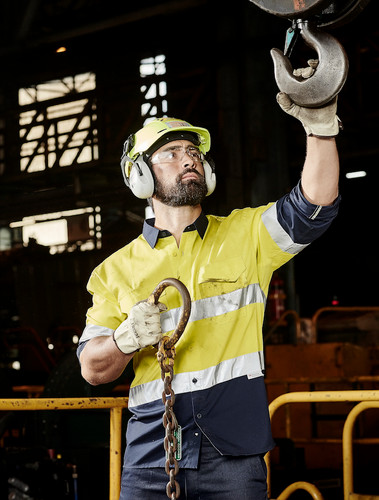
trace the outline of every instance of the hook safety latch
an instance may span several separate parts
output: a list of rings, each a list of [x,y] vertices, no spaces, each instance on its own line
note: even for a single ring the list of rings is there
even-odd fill
[[[289,35],[287,31],[285,54],[277,48],[270,50],[274,65],[275,78],[280,91],[286,93],[294,103],[300,106],[312,108],[323,106],[332,100],[341,90],[347,78],[349,63],[345,50],[338,40],[329,34],[317,28],[307,21],[296,20]],[[290,54],[297,37],[297,32],[299,32],[305,43],[317,52],[319,63],[313,75],[306,79],[294,75],[292,64],[286,54]]]

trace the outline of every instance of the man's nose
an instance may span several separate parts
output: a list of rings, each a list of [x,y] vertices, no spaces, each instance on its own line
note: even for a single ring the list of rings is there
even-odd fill
[[[189,154],[188,150],[185,150],[183,156],[182,160],[182,164],[183,168],[189,168],[189,167],[193,168],[197,168],[197,165],[193,157]]]

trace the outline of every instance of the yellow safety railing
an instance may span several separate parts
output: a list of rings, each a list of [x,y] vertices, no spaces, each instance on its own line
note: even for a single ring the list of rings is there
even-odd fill
[[[363,411],[374,408],[379,409],[379,401],[365,401],[356,405],[349,413],[345,422],[343,433],[343,464],[344,486],[344,498],[351,500],[379,500],[379,496],[359,494],[353,492],[353,477],[353,435],[354,425],[357,418]]]
[[[345,422],[342,439],[344,462],[344,500],[379,500],[379,496],[365,495],[361,495],[353,493],[353,472],[352,445],[353,441],[352,432],[354,422],[359,413],[364,410],[372,407],[379,408],[379,391],[361,390],[353,391],[330,391],[296,392],[283,394],[270,403],[269,408],[271,421],[276,411],[282,406],[291,403],[343,402],[355,402],[359,403],[350,411]],[[305,482],[297,482],[289,486],[278,496],[277,500],[286,500],[295,490],[302,489],[310,493],[314,500],[323,500],[323,496],[315,485]],[[267,468],[267,475],[268,497],[272,500],[271,493],[271,484],[270,453],[267,453],[265,457]],[[286,431],[287,437],[290,436],[289,419],[286,423]]]
[[[122,410],[128,406],[128,397],[113,397],[95,398],[45,398],[23,399],[0,399],[0,411],[43,410],[72,410],[95,409],[110,409],[110,452],[109,475],[109,500],[119,500],[121,478],[122,442],[121,434],[122,428]],[[379,496],[357,494],[353,492],[353,427],[357,417],[361,412],[371,408],[379,408],[379,391],[361,390],[354,391],[331,391],[297,392],[283,394],[270,403],[269,408],[271,421],[279,408],[290,403],[344,402],[355,402],[359,403],[348,413],[345,423],[342,436],[343,458],[344,500],[379,500]],[[289,485],[275,500],[287,500],[291,494],[300,489],[309,493],[314,500],[323,500],[323,496],[314,484],[301,481]],[[272,500],[271,491],[270,453],[267,453],[265,458],[267,466],[267,475],[268,497]],[[289,420],[287,426],[287,435],[290,435]]]
[[[122,410],[128,406],[128,397],[108,397],[100,398],[95,397],[91,398],[43,398],[21,399],[0,399],[0,410],[9,411],[34,410],[72,410],[95,409],[110,409],[110,421],[109,480],[109,500],[118,500],[120,491],[121,477],[122,441],[121,437],[122,425]]]

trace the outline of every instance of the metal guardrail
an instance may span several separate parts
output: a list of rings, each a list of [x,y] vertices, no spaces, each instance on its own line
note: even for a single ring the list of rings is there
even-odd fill
[[[359,413],[364,410],[370,408],[379,408],[379,391],[361,390],[356,390],[352,391],[329,391],[297,392],[282,394],[270,403],[269,408],[271,421],[276,411],[282,406],[291,403],[343,402],[355,402],[359,403],[348,413],[344,426],[342,440],[344,463],[343,471],[344,491],[344,500],[379,500],[379,496],[365,495],[361,495],[353,492],[353,439],[352,435],[353,429],[353,425]],[[314,500],[323,500],[323,496],[314,484],[304,482],[298,482],[289,486],[280,494],[276,500],[286,500],[295,490],[302,489],[310,493]],[[271,482],[270,453],[266,453],[265,459],[268,473],[267,479],[268,491],[268,497],[272,500],[271,493]],[[290,430],[287,425],[286,432],[290,436]]]
[[[365,401],[356,405],[349,413],[345,422],[343,433],[343,465],[344,487],[344,498],[351,500],[379,500],[379,496],[375,495],[369,495],[354,493],[353,456],[353,435],[354,425],[358,416],[364,411],[374,408],[379,410],[379,402],[375,401]]]
[[[39,410],[72,410],[95,409],[110,409],[110,423],[109,478],[109,500],[119,500],[121,477],[121,448],[122,414],[122,410],[128,406],[128,397],[110,397],[98,398],[94,397],[92,398],[40,398],[18,399],[0,399],[0,410],[10,411]]]
[[[11,411],[40,410],[72,410],[95,409],[110,409],[110,449],[109,478],[109,500],[118,500],[120,491],[121,475],[121,454],[122,410],[128,406],[128,397],[106,397],[104,398],[40,398],[18,399],[0,399],[0,410]],[[379,500],[379,496],[363,495],[353,492],[353,426],[359,414],[370,408],[379,408],[379,391],[361,390],[353,391],[331,391],[297,392],[283,394],[270,403],[269,408],[271,421],[279,408],[290,403],[344,402],[355,402],[359,403],[348,413],[344,426],[342,440],[343,454],[344,500]],[[287,500],[291,494],[300,489],[309,493],[314,500],[323,500],[323,496],[314,484],[301,481],[288,485],[276,500]],[[267,453],[265,458],[267,466],[267,472],[268,497],[272,500],[271,493],[271,482],[270,453]],[[290,437],[290,428],[287,424],[286,431]]]
[[[295,310],[286,310],[280,317],[271,327],[268,331],[264,336],[264,343],[266,343],[277,329],[281,326],[287,326],[287,323],[285,321],[287,317],[293,317],[296,331],[296,338],[300,338],[301,330],[301,318]]]
[[[329,307],[324,307],[317,310],[314,314],[311,319],[312,331],[313,331],[312,336],[316,344],[318,340],[318,323],[320,316],[326,313],[339,313],[337,312],[354,313],[358,312],[362,313],[379,312],[379,306],[327,306]]]
[[[323,377],[286,377],[275,379],[265,379],[266,386],[283,386],[281,392],[286,394],[291,392],[291,386],[296,385],[298,390],[300,385],[309,386],[305,389],[311,392],[325,390],[332,386],[336,390],[339,384],[348,384],[352,387],[354,391],[368,389],[372,390],[379,385],[379,375],[359,375],[357,376]],[[342,436],[333,438],[327,437],[320,438],[316,437],[301,438],[297,437],[291,437],[291,414],[289,404],[284,409],[284,416],[285,438],[291,438],[295,444],[323,443],[338,444],[342,444]],[[370,444],[375,444],[379,443],[379,437],[370,439]],[[367,442],[367,440],[363,440],[355,439],[355,442]],[[311,414],[310,419],[318,418]],[[340,389],[346,391],[346,385]]]
[[[328,306],[319,309],[314,313],[310,321],[312,343],[317,343],[318,339],[318,324],[320,316],[326,313],[366,313],[379,312],[379,306]],[[264,342],[266,343],[279,327],[284,326],[288,326],[285,320],[292,316],[296,332],[296,338],[300,340],[302,327],[301,322],[307,318],[301,318],[295,310],[286,310],[276,322],[275,322],[264,336]]]

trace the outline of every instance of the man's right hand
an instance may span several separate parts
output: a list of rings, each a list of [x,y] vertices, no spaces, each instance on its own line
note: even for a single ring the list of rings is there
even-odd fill
[[[141,301],[133,306],[130,311],[128,318],[120,324],[113,334],[113,338],[118,348],[125,354],[129,354],[148,346],[157,344],[162,336],[160,320],[160,312],[167,309],[165,305],[161,303],[156,304],[151,304],[146,301]]]
[[[337,136],[342,125],[341,121],[337,115],[337,96],[328,103],[323,106],[316,108],[308,108],[299,106],[294,103],[286,93],[280,91],[277,95],[277,101],[282,109],[288,114],[299,120],[302,124],[308,136],[311,135],[319,137],[333,137]],[[296,69],[293,72],[294,75],[303,79],[311,78],[317,68],[319,61],[311,58],[308,62],[308,67]]]

